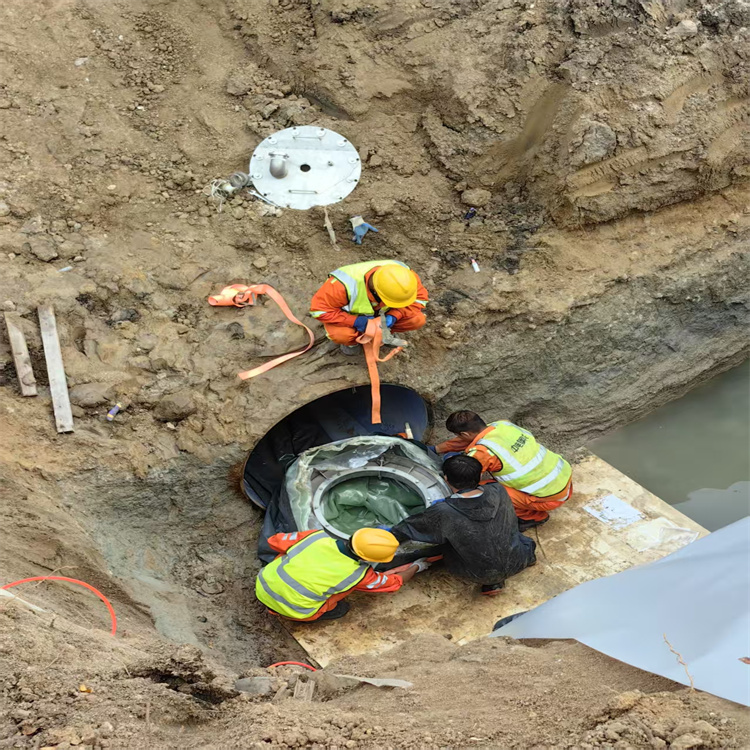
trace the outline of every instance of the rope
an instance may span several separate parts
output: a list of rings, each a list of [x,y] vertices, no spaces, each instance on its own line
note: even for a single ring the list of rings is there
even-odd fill
[[[27,582],[53,580],[70,582],[84,587],[91,591],[103,601],[109,612],[111,620],[111,634],[114,638],[117,630],[117,620],[115,612],[110,602],[100,591],[84,581],[67,577],[57,576],[36,576],[18,580],[0,587],[5,590]]]
[[[385,358],[380,358],[379,353],[382,343],[382,333],[381,322],[379,318],[369,320],[365,332],[356,339],[363,347],[371,384],[371,397],[372,403],[371,420],[372,424],[382,424],[381,413],[380,381],[377,363],[388,361],[398,353],[402,351],[403,347],[395,347]]]
[[[243,307],[255,305],[257,296],[266,294],[275,302],[290,321],[304,328],[308,335],[309,341],[306,346],[298,350],[282,355],[251,370],[239,372],[237,377],[246,380],[266,372],[281,364],[306,352],[314,345],[314,335],[311,329],[297,319],[280,293],[268,284],[259,284],[247,286],[238,284],[225,287],[219,295],[208,297],[209,304],[216,306],[231,306]]]

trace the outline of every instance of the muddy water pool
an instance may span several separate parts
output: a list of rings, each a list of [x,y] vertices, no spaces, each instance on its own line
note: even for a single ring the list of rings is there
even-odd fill
[[[720,375],[681,398],[658,409],[642,419],[589,443],[590,450],[712,532],[750,514],[750,360],[741,365]]]

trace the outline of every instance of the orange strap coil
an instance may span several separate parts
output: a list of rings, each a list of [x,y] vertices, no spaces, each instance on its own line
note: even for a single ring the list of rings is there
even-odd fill
[[[303,348],[280,356],[255,368],[238,373],[239,378],[246,380],[268,371],[283,363],[308,351],[314,345],[314,335],[311,329],[298,320],[290,309],[283,296],[274,288],[267,284],[245,285],[235,284],[226,287],[217,295],[208,297],[208,302],[213,306],[229,306],[244,307],[254,305],[258,296],[266,294],[277,304],[288,319],[295,324],[301,326],[307,331],[309,338],[309,343]]]
[[[356,339],[363,347],[371,384],[371,398],[372,402],[371,423],[376,424],[381,424],[381,406],[380,381],[377,364],[379,362],[386,362],[398,353],[402,351],[403,347],[396,347],[388,354],[384,358],[380,358],[379,353],[382,343],[382,335],[381,322],[379,318],[369,320],[365,332]]]

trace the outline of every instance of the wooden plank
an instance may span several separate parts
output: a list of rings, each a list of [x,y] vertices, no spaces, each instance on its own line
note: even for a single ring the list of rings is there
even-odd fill
[[[16,371],[23,396],[37,396],[36,383],[28,351],[26,340],[22,330],[18,324],[18,315],[11,314],[6,312],[4,316]]]
[[[52,306],[42,306],[37,308],[42,338],[57,429],[59,433],[71,432],[74,430],[72,413],[54,312]]]

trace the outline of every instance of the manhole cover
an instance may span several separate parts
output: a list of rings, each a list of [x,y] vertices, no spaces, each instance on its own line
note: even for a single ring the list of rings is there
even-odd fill
[[[356,149],[346,138],[328,129],[312,126],[299,126],[280,131],[263,140],[254,151],[250,161],[250,175],[255,189],[268,200],[282,207],[305,210],[315,206],[323,206],[342,201],[357,186],[361,173],[361,163]]]

